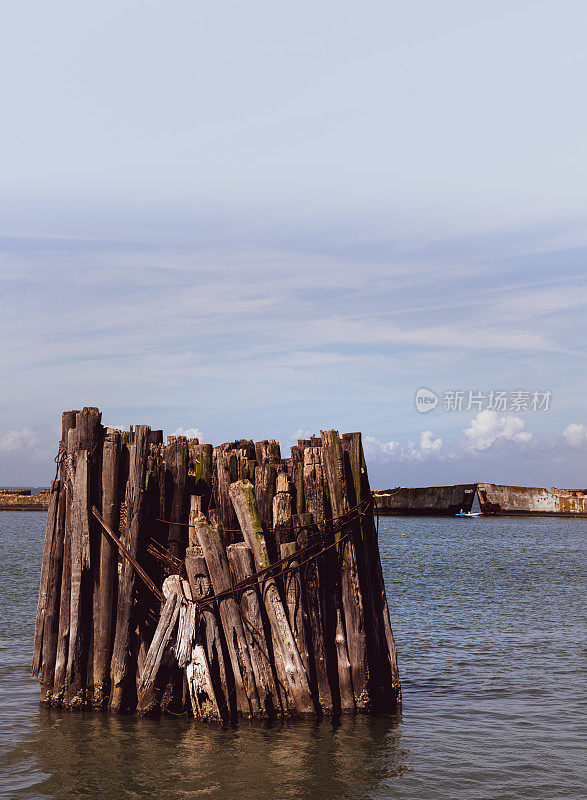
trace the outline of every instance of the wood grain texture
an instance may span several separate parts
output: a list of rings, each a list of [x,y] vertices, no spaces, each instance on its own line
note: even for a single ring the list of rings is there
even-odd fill
[[[300,655],[274,578],[267,576],[264,582],[262,596],[270,623],[274,644],[275,660],[281,659],[285,673],[285,683],[291,703],[297,714],[301,716],[314,716],[315,710],[306,671]],[[230,485],[229,491],[245,541],[253,553],[257,570],[268,568],[270,563],[265,537],[257,510],[254,488],[249,481],[238,481]]]

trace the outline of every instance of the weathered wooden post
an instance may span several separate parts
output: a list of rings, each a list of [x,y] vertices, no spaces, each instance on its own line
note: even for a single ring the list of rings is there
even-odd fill
[[[324,568],[324,556],[317,556],[301,567],[301,585],[304,604],[307,611],[307,648],[310,654],[309,667],[310,683],[315,685],[315,692],[322,714],[332,714],[333,706],[331,682],[337,684],[336,653],[328,654],[328,633],[325,623],[324,593],[320,578],[320,570]],[[316,536],[312,513],[304,513],[294,517],[296,545],[299,550],[307,550],[310,546],[312,535]],[[307,551],[302,560],[308,560],[310,555]]]
[[[318,562],[319,573],[321,610],[323,614],[322,626],[325,633],[325,646],[331,693],[332,706],[334,713],[342,712],[351,713],[355,711],[355,700],[346,632],[344,622],[338,575],[338,564],[336,554],[330,549]],[[326,532],[328,500],[326,479],[324,475],[322,447],[313,445],[304,448],[304,491],[307,510],[312,514],[319,531]],[[334,653],[330,647],[330,642],[334,642]]]
[[[64,695],[68,652],[69,648],[69,628],[71,584],[71,488],[66,482],[65,487],[65,524],[59,610],[59,621],[56,656],[52,689],[51,694],[51,704],[57,706],[62,704]]]
[[[148,714],[192,708],[197,719],[228,723],[241,717],[262,719],[291,715],[310,717],[343,712],[394,712],[401,706],[401,688],[360,434],[329,431],[298,443],[289,459],[282,459],[278,442],[239,440],[216,447],[172,436],[164,448],[161,433],[140,425],[128,432],[102,428],[99,409],[88,408],[63,414],[60,453],[61,475],[52,483],[41,573],[32,666],[41,686],[41,701],[71,708],[91,707]]]
[[[370,584],[370,597],[373,608],[377,633],[378,655],[377,662],[380,682],[378,687],[377,710],[392,712],[397,711],[401,704],[401,688],[397,660],[397,653],[390,619],[375,523],[372,513],[364,513],[360,520],[361,534]],[[357,506],[370,502],[372,498],[360,433],[350,433],[342,435],[342,446],[347,456],[354,486],[354,501]]]
[[[164,583],[164,591],[165,599],[160,618],[144,662],[137,688],[138,696],[136,710],[139,715],[146,716],[160,710],[160,696],[167,683],[172,662],[172,653],[171,648],[181,608],[183,594],[180,577],[173,575],[168,577]]]
[[[44,551],[43,556],[33,655],[32,674],[39,679],[41,686],[41,702],[46,703],[50,702],[53,682],[58,640],[62,569],[65,528],[65,487],[62,479],[53,480],[47,519]]]
[[[97,491],[96,473],[99,469],[99,457],[96,452],[101,449],[103,430],[101,424],[101,414],[97,408],[83,408],[76,416],[76,427],[70,429],[68,435],[68,457],[69,477],[72,487],[70,540],[71,562],[71,582],[69,636],[64,704],[72,708],[79,708],[85,705],[88,674],[88,663],[91,627],[87,621],[91,614],[93,582],[92,569],[97,566],[91,560],[92,545],[91,537],[96,527],[90,523],[90,507]]]
[[[50,556],[55,536],[58,511],[58,505],[60,490],[60,480],[54,480],[52,484],[46,523],[44,547],[42,559],[38,602],[37,610],[31,671],[34,677],[37,677],[40,668],[45,617],[45,610],[50,569]]]
[[[238,591],[239,604],[247,641],[250,651],[256,683],[262,707],[266,716],[272,719],[282,712],[282,701],[275,682],[271,656],[272,649],[266,639],[264,623],[257,586],[253,585]],[[255,572],[253,556],[249,547],[245,543],[241,542],[228,546],[227,553],[234,580],[239,583],[251,577]]]
[[[169,436],[164,452],[165,476],[165,501],[166,517],[170,522],[168,528],[167,549],[172,556],[178,559],[183,559],[187,542],[187,537],[183,525],[187,523],[189,500],[188,471],[189,459],[189,451],[187,439],[182,436]]]
[[[291,629],[311,687],[310,672],[310,644],[307,632],[307,613],[303,595],[298,562],[295,556],[297,546],[295,541],[281,543],[280,559],[287,559],[284,566],[287,571],[283,579],[285,604]]]
[[[286,686],[296,712],[303,716],[310,716],[315,713],[313,700],[311,694],[306,671],[297,648],[275,580],[272,576],[267,576],[263,589],[263,598],[271,626],[276,648],[281,658],[286,676]],[[229,493],[235,509],[244,538],[253,553],[257,570],[267,569],[270,564],[265,538],[257,510],[253,485],[248,481],[238,481],[230,485]],[[277,662],[278,655],[276,651],[275,656]]]
[[[236,519],[228,493],[229,484],[238,478],[238,458],[230,443],[226,443],[214,448],[213,452],[214,466],[214,488],[216,499],[216,506],[221,524],[221,533],[225,546],[233,542],[234,538],[233,532],[237,525]]]
[[[295,513],[300,514],[304,513],[306,510],[303,483],[303,460],[304,462],[303,448],[298,445],[291,446],[290,478],[293,486],[293,492],[295,503]]]
[[[363,592],[360,579],[358,561],[352,523],[349,523],[334,535],[341,566],[341,594],[354,693],[357,710],[366,711],[370,710],[370,666],[367,621]],[[325,473],[327,478],[333,518],[342,518],[350,512],[341,444],[337,431],[321,431]],[[349,538],[342,538],[350,533]]]
[[[199,607],[199,618],[196,623],[200,640],[205,648],[214,693],[220,716],[225,723],[236,720],[237,708],[231,709],[230,699],[234,692],[234,679],[223,639],[222,629],[216,604],[208,603]],[[199,545],[188,547],[186,552],[185,565],[193,599],[198,603],[205,600],[213,592],[203,550]],[[195,518],[193,535],[196,541]]]
[[[255,469],[255,493],[259,515],[260,519],[265,531],[271,531],[273,520],[273,504],[276,488],[277,466],[272,463],[259,464]]]
[[[269,557],[271,561],[278,561],[281,557],[281,545],[293,539],[292,530],[292,497],[288,490],[283,490],[284,485],[283,480],[279,483],[279,479],[283,476],[287,477],[286,473],[280,473],[278,476],[278,483],[281,488],[276,493],[273,499],[273,525],[272,529],[266,536]]]
[[[188,442],[189,448],[189,482],[191,495],[196,495],[201,497],[202,506],[201,510],[207,514],[212,499],[213,483],[213,447],[209,444],[196,444],[192,442]]]
[[[97,580],[94,595],[94,641],[93,664],[93,704],[97,709],[107,705],[110,691],[110,668],[114,636],[113,631],[117,599],[118,579],[118,553],[116,545],[101,531],[99,553],[99,565],[96,571]],[[101,512],[106,524],[115,531],[119,531],[120,519],[120,488],[119,484],[121,445],[121,433],[113,429],[107,429],[104,439],[102,455],[102,473]]]
[[[122,565],[119,581],[116,620],[116,628],[111,665],[111,686],[110,709],[116,713],[126,709],[134,682],[135,671],[131,664],[131,638],[134,627],[133,612],[133,595],[135,584],[135,572],[131,563],[126,558]],[[127,518],[126,545],[133,558],[137,557],[141,535],[145,537],[146,488],[147,466],[150,427],[145,425],[137,425],[134,434],[134,439],[130,447],[129,473],[126,496]]]
[[[261,717],[263,713],[255,680],[250,651],[247,643],[239,608],[232,593],[232,583],[229,565],[223,540],[219,528],[215,528],[208,524],[204,516],[200,515],[195,524],[196,535],[204,553],[210,577],[215,594],[223,596],[218,598],[218,606],[234,676],[236,693],[236,703],[239,714],[245,717]]]

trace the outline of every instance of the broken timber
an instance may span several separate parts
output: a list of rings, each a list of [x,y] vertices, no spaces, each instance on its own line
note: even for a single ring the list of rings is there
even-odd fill
[[[51,487],[36,620],[32,670],[41,684],[41,702],[73,709],[107,709],[115,713],[158,714],[173,710],[211,723],[234,724],[239,719],[318,718],[346,713],[395,713],[401,706],[401,691],[361,435],[326,431],[293,447],[291,458],[283,460],[277,440],[242,440],[213,447],[185,437],[170,437],[164,446],[161,433],[141,424],[127,432],[102,427],[100,410],[89,408],[63,413],[58,474]]]

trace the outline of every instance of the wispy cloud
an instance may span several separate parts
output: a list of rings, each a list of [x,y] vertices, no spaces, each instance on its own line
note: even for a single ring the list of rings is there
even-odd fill
[[[526,321],[538,317],[553,315],[559,316],[564,313],[587,307],[587,287],[576,281],[569,281],[563,286],[552,285],[536,288],[512,290],[498,299],[493,310],[503,320]]]
[[[520,375],[540,375],[544,386],[554,387],[561,414],[578,384],[585,379],[576,368],[582,316],[576,303],[536,320],[522,314],[517,320],[507,299],[511,292],[523,292],[509,274],[507,248],[484,246],[483,260],[444,242],[435,256],[433,242],[412,249],[390,242],[365,256],[370,243],[357,241],[347,253],[323,246],[321,253],[309,242],[277,247],[270,237],[267,246],[240,246],[236,240],[199,249],[194,239],[174,245],[146,238],[124,247],[117,241],[62,243],[51,252],[25,244],[6,252],[1,270],[0,336],[11,345],[2,352],[4,418],[11,429],[51,425],[65,407],[103,406],[105,422],[146,422],[169,430],[199,428],[213,442],[244,435],[273,436],[285,442],[296,426],[316,432],[325,427],[368,431],[373,440],[367,445],[378,463],[424,466],[449,460],[459,436],[473,453],[488,452],[508,438],[509,429],[484,431],[493,444],[480,450],[481,429],[466,437],[457,418],[423,438],[413,406],[413,392],[418,386],[457,387],[464,383],[482,387],[519,388]],[[542,278],[562,299],[565,276],[541,275],[535,268],[532,274],[537,299]],[[560,418],[560,427],[577,417]]]
[[[391,325],[386,321],[376,317],[356,320],[339,317],[330,317],[313,322],[305,332],[312,335],[313,340],[324,344],[365,345],[369,346],[388,345],[402,345],[412,347],[425,347],[433,349],[499,350],[504,351],[554,350],[559,349],[540,333],[510,329],[501,330],[483,325],[470,325],[463,327],[450,324],[416,327],[402,327]]]

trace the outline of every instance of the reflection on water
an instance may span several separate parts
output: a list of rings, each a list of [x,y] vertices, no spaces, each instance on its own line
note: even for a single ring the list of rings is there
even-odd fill
[[[69,713],[42,708],[36,734],[17,749],[16,758],[30,764],[36,760],[38,772],[32,794],[22,793],[21,797],[44,796],[59,800],[88,795],[102,798],[153,797],[178,798],[204,796],[212,798],[319,798],[364,797],[383,782],[406,770],[406,759],[397,730],[398,719],[348,719],[337,726],[306,723],[266,726],[242,726],[237,730],[223,730],[209,726],[167,719],[159,721]]]
[[[584,752],[581,727],[585,709],[582,676],[584,562],[587,520],[525,519],[470,520],[403,518],[381,520],[380,540],[390,608],[398,645],[404,702],[402,718],[344,719],[341,724],[292,723],[268,726],[242,724],[238,730],[224,730],[182,719],[142,720],[40,708],[38,687],[29,675],[43,534],[44,514],[0,514],[0,798],[30,800],[75,800],[79,798],[216,798],[224,800],[331,800],[577,800],[582,797]]]

